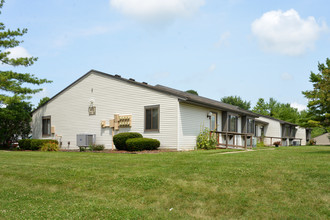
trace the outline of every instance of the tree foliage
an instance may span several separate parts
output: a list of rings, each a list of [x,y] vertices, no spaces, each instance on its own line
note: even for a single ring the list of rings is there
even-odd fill
[[[310,81],[313,86],[313,90],[308,90],[302,92],[304,96],[308,99],[308,109],[309,115],[308,113],[309,118],[308,122],[311,126],[320,127],[330,130],[330,60],[328,57],[326,60],[326,64],[318,64],[319,73],[311,72],[310,77]]]
[[[45,97],[41,99],[40,100],[37,107],[38,108],[43,105],[51,99],[49,97]]]
[[[187,90],[186,92],[191,94],[198,95],[198,92],[195,90]]]
[[[16,142],[19,137],[23,138],[27,138],[31,131],[30,124],[31,118],[30,113],[32,109],[31,103],[26,102],[22,101],[20,102],[15,102],[8,105],[4,108],[0,108],[0,145],[5,145],[11,142]]]
[[[296,108],[291,107],[289,103],[281,103],[274,99],[275,98],[270,98],[268,102],[266,102],[263,98],[259,98],[259,99],[256,105],[253,109],[252,111],[256,113],[264,115],[269,116],[282,120],[294,123],[302,124],[303,123],[302,118],[303,115],[305,118],[306,111],[299,112]]]
[[[12,102],[26,99],[31,98],[30,94],[34,94],[42,90],[40,89],[33,89],[25,86],[22,84],[42,85],[40,84],[51,82],[45,79],[39,79],[32,74],[26,73],[20,73],[10,70],[3,70],[5,68],[11,67],[23,66],[27,67],[32,65],[38,59],[34,57],[30,57],[10,58],[10,51],[7,49],[13,48],[19,46],[23,41],[18,40],[17,37],[20,37],[27,33],[27,28],[21,29],[18,28],[15,30],[6,29],[4,23],[0,22],[0,65],[2,65],[2,69],[0,72],[0,104],[8,104]],[[5,0],[0,0],[0,11],[2,8]]]
[[[41,89],[30,88],[29,86],[51,82],[45,79],[40,79],[29,73],[20,73],[10,70],[10,68],[20,66],[27,67],[32,65],[38,59],[34,57],[24,57],[14,58],[10,57],[10,49],[19,46],[23,41],[16,39],[27,33],[27,28],[14,30],[6,29],[4,23],[0,22],[0,63],[1,67],[0,74],[0,144],[7,144],[15,141],[20,137],[25,138],[30,132],[30,124],[31,118],[30,113],[32,109],[31,105],[24,100],[31,98],[31,95],[41,91]],[[0,15],[4,2],[4,0],[0,0]]]
[[[259,98],[258,102],[257,102],[255,107],[254,107],[252,111],[259,114],[264,115],[269,115],[268,109],[268,105],[267,104],[263,98]]]
[[[250,110],[251,106],[251,102],[249,101],[245,101],[239,96],[229,96],[221,98],[221,102],[223,102],[229,104],[234,105],[246,110]]]

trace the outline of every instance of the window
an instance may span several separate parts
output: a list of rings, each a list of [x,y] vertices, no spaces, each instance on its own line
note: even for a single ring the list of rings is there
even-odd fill
[[[254,120],[250,118],[248,118],[247,121],[247,133],[254,133]]]
[[[159,131],[159,105],[155,106],[149,106],[145,107],[145,131]]]
[[[290,127],[289,126],[285,126],[285,136],[288,137],[290,136]]]
[[[258,127],[259,126],[255,125],[254,136],[257,137],[258,137],[258,131],[257,133],[258,129]]]
[[[237,132],[237,128],[238,116],[229,115],[229,126],[228,130],[231,132]]]
[[[213,113],[212,111],[211,119],[210,124],[211,122],[210,126],[210,130],[213,131],[217,131],[217,113]]]
[[[42,117],[42,135],[45,136],[50,136],[51,134],[51,117],[49,116],[44,116],[46,117]]]
[[[260,130],[262,132],[260,132],[262,137],[265,136],[264,133],[264,126],[262,126]]]

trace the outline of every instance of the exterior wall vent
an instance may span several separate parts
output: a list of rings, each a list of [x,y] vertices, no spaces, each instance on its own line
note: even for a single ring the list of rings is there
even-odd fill
[[[77,134],[77,146],[82,147],[89,147],[87,146],[91,145],[95,144],[96,136],[95,134]]]

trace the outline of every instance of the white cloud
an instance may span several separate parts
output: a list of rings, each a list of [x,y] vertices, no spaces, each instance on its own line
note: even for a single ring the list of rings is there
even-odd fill
[[[6,52],[10,52],[10,55],[9,53],[8,58],[15,58],[28,57],[32,57],[26,49],[20,46],[18,46],[16,47],[7,49]]]
[[[196,12],[200,7],[204,5],[205,0],[110,0],[110,5],[117,10],[124,14],[132,17],[136,19],[145,23],[156,24],[164,25],[172,22],[178,18],[190,16]]]
[[[88,37],[92,36],[101,35],[107,33],[111,31],[114,31],[118,29],[119,28],[115,26],[111,28],[104,26],[94,26],[83,29],[81,29],[71,30],[60,35],[55,39],[54,44],[57,47],[63,47],[65,46],[76,39],[83,37]]]
[[[219,41],[217,42],[216,42],[215,46],[217,47],[224,46],[222,45],[228,46],[229,44],[228,40],[231,34],[229,31],[227,31],[223,33],[220,37]]]
[[[293,80],[293,76],[290,74],[285,72],[285,73],[282,74],[281,77],[282,80],[287,81]]]
[[[292,9],[284,12],[280,10],[276,11],[270,11],[265,13],[258,19],[257,19],[252,23],[251,28],[253,33],[258,39],[262,47],[265,51],[276,52],[287,55],[300,55],[304,53],[308,49],[313,49],[315,41],[319,38],[320,33],[327,28],[326,24],[319,25],[315,20],[315,18],[311,16],[306,19],[301,18],[297,11]]]
[[[297,110],[300,111],[307,109],[307,106],[302,104],[296,103],[298,102],[294,102],[290,104],[291,107],[299,109]]]
[[[216,64],[213,64],[209,67],[209,71],[212,72],[216,69]]]

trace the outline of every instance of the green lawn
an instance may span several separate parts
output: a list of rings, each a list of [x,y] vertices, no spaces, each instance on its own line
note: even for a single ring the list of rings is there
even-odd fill
[[[267,219],[271,218],[280,219],[286,218],[311,219],[330,219],[330,147],[309,146],[307,147],[282,147],[271,150],[266,149],[249,152],[222,154],[222,150],[184,152],[174,152],[155,154],[117,154],[66,152],[18,152],[0,151],[0,219],[36,219],[40,218],[55,219],[79,218],[86,219],[199,219]]]

